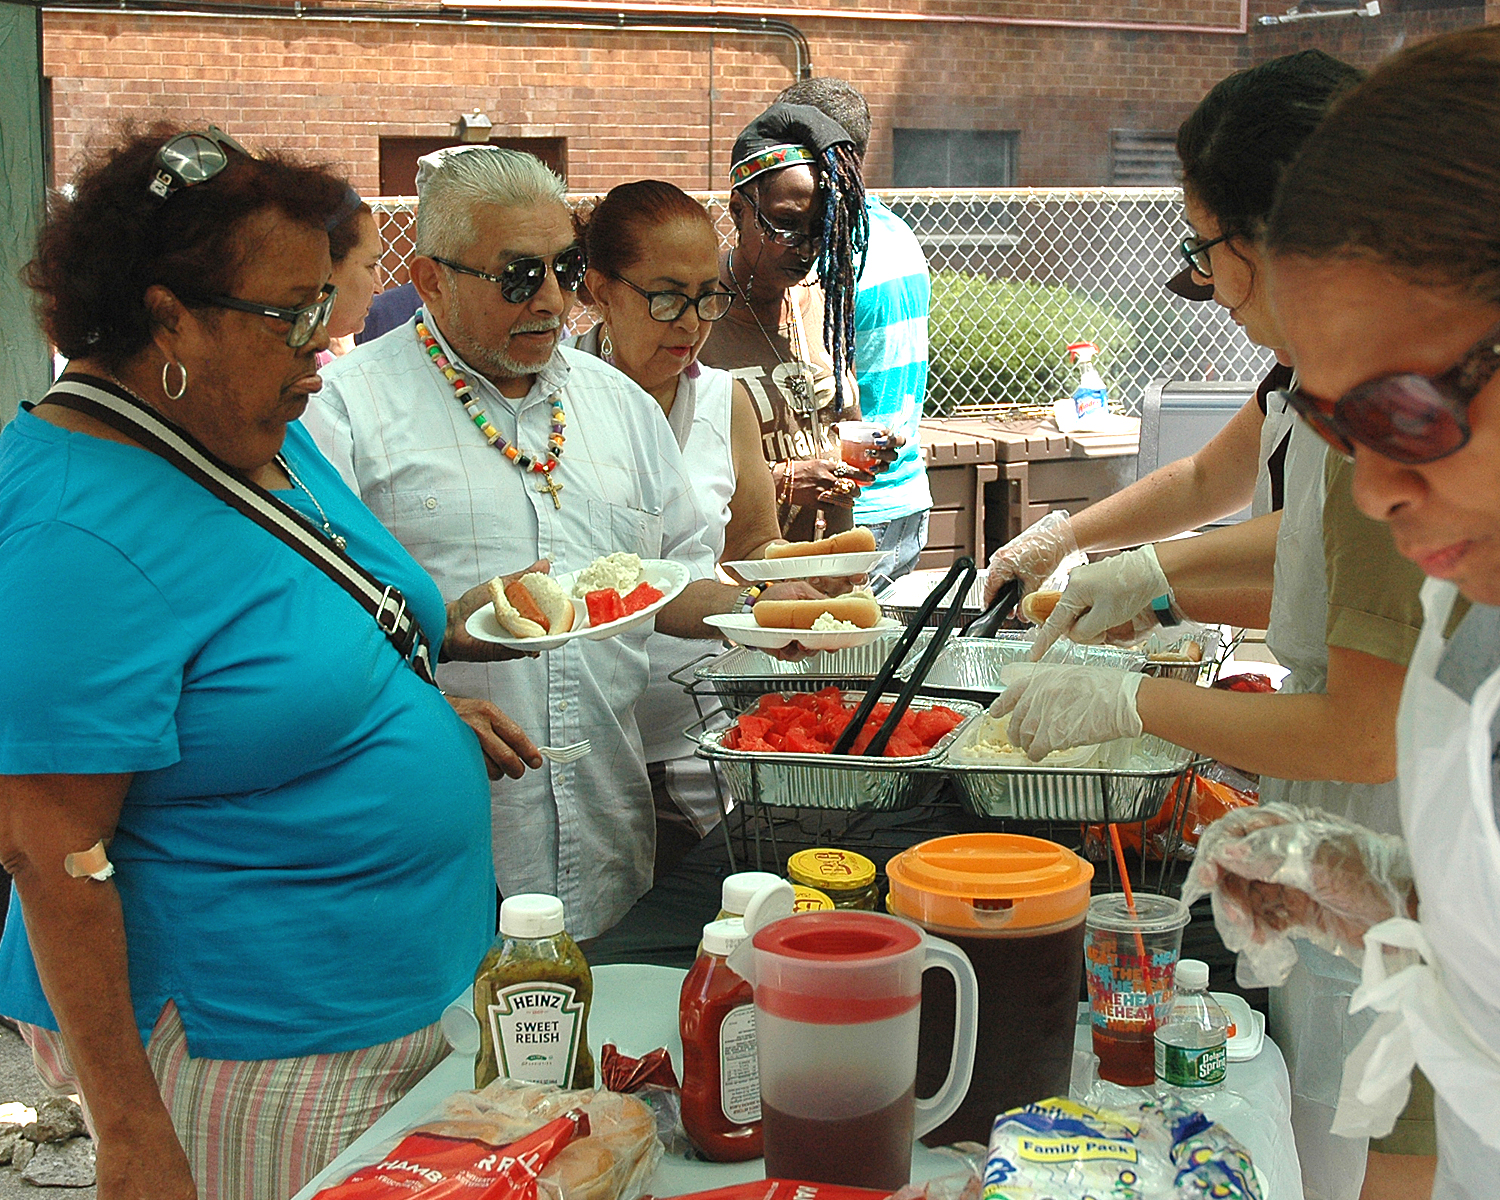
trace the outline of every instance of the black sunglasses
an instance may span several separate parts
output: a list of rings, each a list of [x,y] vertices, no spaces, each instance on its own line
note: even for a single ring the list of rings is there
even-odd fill
[[[777,245],[793,249],[800,249],[805,246],[810,250],[817,251],[823,245],[823,236],[821,232],[806,232],[783,228],[773,224],[762,213],[755,199],[747,190],[743,194],[752,211],[754,218],[767,240]]]
[[[1228,234],[1212,239],[1202,239],[1195,237],[1184,238],[1179,246],[1179,253],[1191,269],[1204,278],[1213,278],[1212,261],[1208,251],[1213,247],[1229,241]]]
[[[492,274],[434,255],[432,260],[459,273],[473,276],[499,285],[503,299],[508,303],[517,304],[530,300],[539,292],[548,275],[549,260],[541,256],[532,256],[515,259],[504,266],[499,274]],[[575,245],[561,251],[551,258],[550,266],[562,291],[570,293],[577,291],[587,267],[586,253],[582,247]]]
[[[178,190],[206,182],[224,171],[229,164],[228,151],[232,150],[248,158],[253,157],[243,146],[215,126],[210,126],[207,131],[195,131],[175,135],[162,145],[155,156],[156,171],[148,187],[150,194],[162,204]]]
[[[675,291],[648,291],[619,275],[610,276],[647,299],[649,316],[654,320],[665,323],[676,321],[690,307],[694,308],[698,319],[707,322],[714,322],[727,315],[734,299],[734,293],[722,291],[707,291],[694,298]]]
[[[250,313],[286,322],[290,325],[286,338],[286,344],[293,349],[304,347],[329,320],[338,290],[332,284],[325,284],[317,299],[308,305],[293,309],[287,309],[224,295],[204,296],[203,302],[218,307]]]
[[[1422,465],[1447,457],[1466,445],[1471,435],[1466,408],[1500,368],[1500,326],[1496,326],[1468,351],[1457,365],[1436,377],[1407,372],[1385,375],[1356,386],[1333,403],[1296,389],[1273,392],[1296,411],[1325,441],[1345,456],[1353,456],[1355,443],[1403,465]]]

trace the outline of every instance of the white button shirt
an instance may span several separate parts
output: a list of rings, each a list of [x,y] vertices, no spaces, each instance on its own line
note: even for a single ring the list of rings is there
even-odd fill
[[[485,440],[417,340],[414,320],[329,364],[303,420],[329,459],[387,528],[432,575],[449,600],[483,580],[549,559],[556,574],[582,568],[601,555],[621,551],[682,562],[693,578],[712,578],[714,561],[675,439],[656,402],[623,374],[591,355],[559,347],[522,400],[508,399],[443,344],[502,437],[530,455],[547,446],[554,394],[562,395],[567,439],[553,478],[561,485],[559,509],[531,471],[522,471]],[[536,658],[489,664],[444,664],[438,675],[447,691],[496,702],[538,744],[561,745],[588,738],[593,752],[571,765],[552,765],[492,784],[493,847],[498,885],[503,893],[545,892],[562,898],[573,937],[594,937],[615,924],[652,882],[654,810],[634,708],[649,682],[648,623],[606,641],[576,640]]]

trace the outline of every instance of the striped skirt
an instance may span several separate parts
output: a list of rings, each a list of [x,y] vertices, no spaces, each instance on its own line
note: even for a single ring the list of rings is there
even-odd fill
[[[394,1041],[356,1051],[257,1061],[216,1060],[189,1056],[184,1026],[173,1003],[166,1004],[147,1045],[148,1058],[193,1173],[201,1200],[288,1200],[451,1052],[437,1023]],[[64,1094],[79,1091],[60,1034],[22,1023],[21,1032],[32,1051],[40,1077],[47,1086]]]

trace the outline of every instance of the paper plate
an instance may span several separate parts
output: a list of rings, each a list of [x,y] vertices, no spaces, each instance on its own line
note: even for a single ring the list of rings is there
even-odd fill
[[[726,562],[724,566],[735,571],[748,582],[767,582],[820,577],[843,577],[863,575],[885,556],[886,552],[874,551]]]
[[[753,614],[714,614],[704,618],[706,623],[720,630],[726,639],[740,645],[763,649],[781,649],[796,641],[806,649],[823,651],[840,650],[868,644],[886,633],[903,628],[899,622],[883,617],[872,628],[849,631],[814,632],[809,630],[768,628],[757,625]]]
[[[664,593],[662,598],[641,610],[614,621],[595,627],[589,625],[586,602],[581,598],[573,598],[575,616],[574,627],[564,634],[530,638],[515,638],[500,625],[491,605],[486,605],[470,615],[466,622],[466,629],[475,639],[530,652],[551,650],[577,639],[604,640],[649,620],[664,606],[681,593],[689,581],[688,570],[684,565],[672,561],[642,559],[643,579]],[[570,594],[577,571],[555,576],[557,583]]]

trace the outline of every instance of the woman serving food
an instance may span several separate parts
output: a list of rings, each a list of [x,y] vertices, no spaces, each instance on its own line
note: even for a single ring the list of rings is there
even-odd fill
[[[437,1023],[444,1005],[468,983],[495,927],[486,754],[496,775],[541,766],[534,746],[494,705],[461,701],[485,748],[430,679],[439,655],[490,653],[462,633],[463,618],[489,598],[481,586],[453,606],[340,480],[297,421],[320,382],[315,363],[334,302],[326,224],[346,198],[342,180],[274,153],[255,158],[223,133],[154,126],[94,159],[51,210],[28,273],[48,336],[71,361],[62,379],[0,434],[0,597],[26,623],[29,651],[0,674],[0,847],[25,919],[8,921],[0,947],[0,1011],[18,1021],[50,1086],[81,1094],[95,1133],[101,1198],[280,1200],[296,1190],[449,1052]]]

